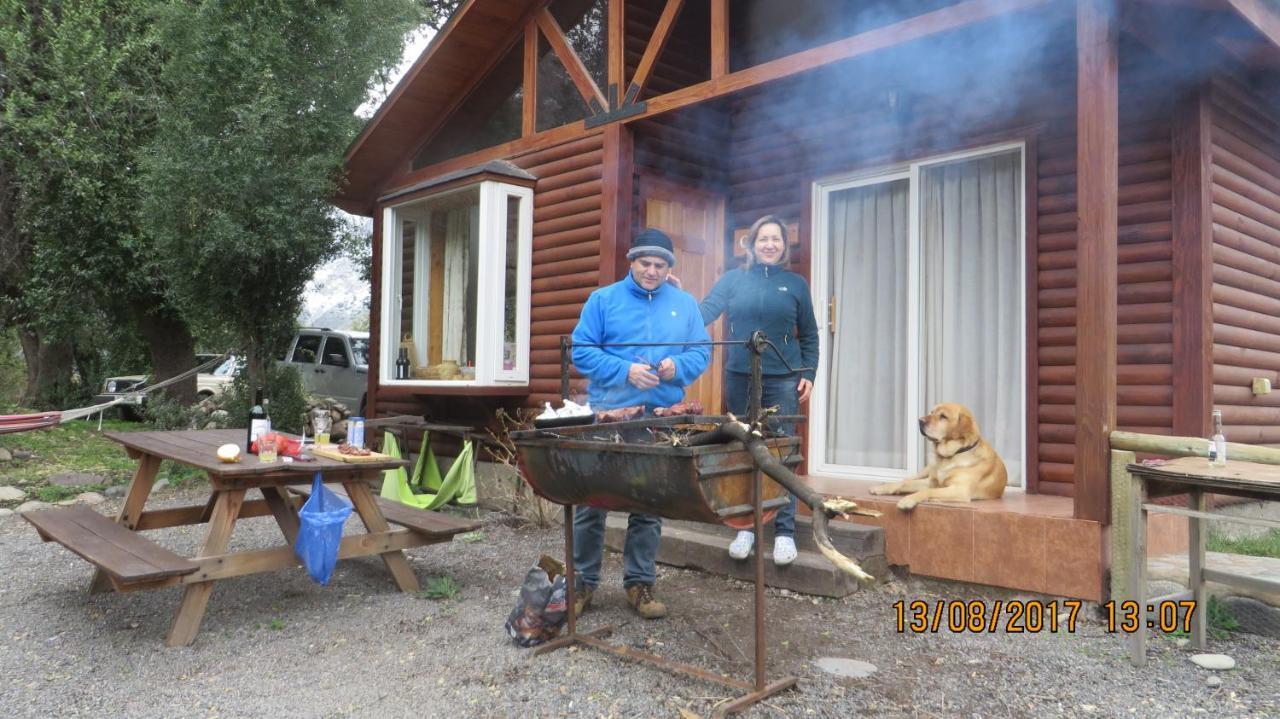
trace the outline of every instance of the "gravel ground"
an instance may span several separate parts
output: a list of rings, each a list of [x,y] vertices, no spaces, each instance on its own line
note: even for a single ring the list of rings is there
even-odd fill
[[[410,557],[421,580],[448,574],[462,586],[456,597],[441,601],[395,591],[381,563],[372,559],[341,562],[329,588],[314,585],[301,570],[220,581],[193,647],[166,649],[162,642],[179,597],[178,589],[87,596],[88,564],[54,544],[43,544],[26,522],[15,516],[0,519],[0,708],[13,717],[707,717],[729,690],[587,650],[562,651],[542,658],[513,646],[502,627],[524,573],[540,554],[562,552],[559,529],[515,529],[490,516],[480,540],[411,550]],[[751,717],[1002,717],[1006,716],[1271,717],[1280,715],[1280,642],[1242,634],[1211,641],[1209,651],[1228,653],[1238,662],[1215,689],[1205,683],[1212,673],[1193,665],[1171,638],[1154,638],[1148,668],[1130,668],[1120,638],[1106,633],[1095,612],[1084,610],[1074,634],[898,634],[892,604],[901,599],[987,599],[1013,596],[964,585],[901,578],[841,600],[815,599],[769,590],[767,626],[772,638],[768,678],[794,674],[800,685],[741,716]],[[617,624],[616,642],[747,679],[751,677],[751,585],[663,566],[658,588],[673,614],[665,621],[644,622],[626,612],[618,556],[610,555],[603,587],[582,625]],[[866,679],[841,679],[823,673],[812,662],[827,655],[873,662],[880,670]],[[279,531],[268,517],[240,523],[232,548],[264,547],[279,543]],[[201,536],[196,528],[178,528],[149,535],[180,553],[193,551]],[[191,492],[167,492],[157,504],[189,504],[204,498]],[[98,510],[115,513],[114,501]]]

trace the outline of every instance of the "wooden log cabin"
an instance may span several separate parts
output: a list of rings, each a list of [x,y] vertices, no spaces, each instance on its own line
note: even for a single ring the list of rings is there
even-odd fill
[[[435,419],[485,423],[496,408],[532,407],[559,398],[559,345],[590,291],[624,276],[626,243],[638,227],[657,225],[675,238],[683,286],[699,296],[742,255],[736,239],[765,212],[787,219],[793,269],[809,278],[821,330],[821,363],[805,436],[808,481],[825,492],[855,496],[883,510],[889,560],[919,574],[1099,600],[1107,587],[1108,433],[1114,429],[1206,437],[1212,408],[1222,408],[1231,441],[1280,443],[1280,393],[1253,394],[1254,378],[1280,379],[1280,11],[1261,0],[466,0],[355,140],[346,155],[347,182],[335,204],[374,220],[369,415],[425,414]],[[865,494],[869,484],[908,473],[925,461],[914,418],[943,399],[968,403],[1011,469],[1006,498],[963,507],[922,505],[908,515]],[[690,392],[716,408],[720,383],[718,364]],[[414,368],[410,379],[394,379],[402,348]]]

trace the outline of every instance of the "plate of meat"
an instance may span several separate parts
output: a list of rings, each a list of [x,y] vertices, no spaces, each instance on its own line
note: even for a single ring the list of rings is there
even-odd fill
[[[318,445],[311,448],[311,453],[315,456],[351,463],[384,461],[396,458],[388,455],[372,451],[363,447],[356,447],[346,443],[336,445]]]

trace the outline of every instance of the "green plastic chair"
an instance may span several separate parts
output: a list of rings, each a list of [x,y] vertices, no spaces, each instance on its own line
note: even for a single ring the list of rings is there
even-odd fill
[[[477,501],[473,460],[474,449],[471,442],[467,441],[447,473],[441,478],[439,469],[429,443],[429,434],[424,432],[423,443],[415,468],[412,485],[403,467],[385,471],[380,495],[384,498],[422,509],[433,510],[455,500],[460,504],[473,504]],[[393,435],[387,432],[384,441],[384,453],[400,458],[399,446]],[[420,493],[414,491],[414,485],[426,491]]]

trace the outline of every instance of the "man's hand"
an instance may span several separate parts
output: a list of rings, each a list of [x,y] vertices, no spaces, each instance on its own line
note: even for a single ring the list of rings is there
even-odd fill
[[[650,365],[637,363],[631,363],[628,375],[628,382],[638,389],[643,390],[650,389],[657,386],[660,381],[659,376],[651,371]]]
[[[801,378],[798,383],[797,387],[798,397],[798,401],[802,403],[808,400],[812,390],[813,384],[809,379]]]
[[[674,360],[669,357],[662,360],[659,364],[657,370],[658,376],[664,381],[669,381],[675,378],[676,372],[676,366]]]

